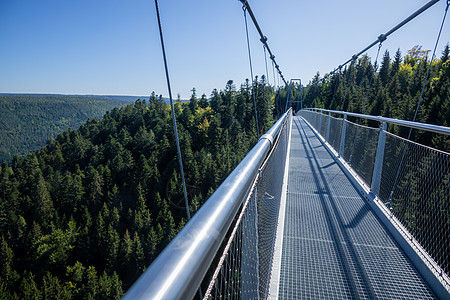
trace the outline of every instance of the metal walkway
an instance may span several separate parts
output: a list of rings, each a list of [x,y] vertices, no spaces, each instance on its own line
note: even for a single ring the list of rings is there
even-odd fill
[[[292,121],[290,158],[284,227],[278,299],[371,299],[375,298],[394,299],[433,299],[434,295],[405,255],[375,215],[368,205],[306,123],[299,117],[294,117]]]

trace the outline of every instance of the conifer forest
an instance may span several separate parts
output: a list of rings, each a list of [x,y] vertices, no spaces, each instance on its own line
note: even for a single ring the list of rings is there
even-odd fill
[[[152,93],[149,100],[137,100],[131,104],[113,106],[101,117],[91,117],[84,123],[67,129],[63,128],[40,149],[23,154],[16,149],[6,149],[0,168],[0,299],[119,299],[187,222],[170,107],[159,95]],[[344,69],[323,78],[318,73],[302,90],[297,86],[277,88],[268,84],[264,75],[254,81],[237,85],[230,79],[221,90],[214,89],[210,95],[197,95],[194,88],[189,102],[175,101],[174,107],[180,139],[190,210],[192,216],[284,111],[287,103],[298,111],[302,100],[303,107],[314,107],[376,115],[406,120],[413,119],[426,74],[431,63],[431,69],[416,121],[450,127],[450,69],[449,48],[447,44],[439,58],[430,61],[429,52],[417,46],[403,54],[399,49],[393,55],[386,50],[377,63],[367,56],[362,56]],[[412,137],[414,141],[450,152],[450,139],[415,130]],[[388,129],[401,136],[408,135],[404,128],[394,127]],[[9,140],[20,139],[11,131]],[[40,114],[35,111],[28,118],[38,118]],[[259,128],[257,133],[255,111],[256,109]],[[2,114],[1,122],[8,122]],[[379,126],[368,121],[366,125]]]

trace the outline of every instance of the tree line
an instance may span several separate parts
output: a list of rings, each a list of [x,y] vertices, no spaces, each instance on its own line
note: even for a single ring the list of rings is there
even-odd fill
[[[10,163],[4,162],[0,167],[0,294],[4,299],[119,299],[131,285],[185,224],[186,217],[170,109],[161,97],[153,93],[148,101],[137,100],[134,104],[114,108],[99,119],[89,119],[76,130],[68,129],[54,138],[50,138],[44,147],[23,157],[15,156]],[[178,125],[191,213],[192,216],[258,140],[251,83],[247,81],[237,89],[231,79],[222,90],[213,90],[209,100],[205,95],[198,97],[194,88],[189,102],[175,102],[174,107]],[[263,76],[254,82],[260,134],[268,130],[274,121],[275,94]]]
[[[404,57],[399,48],[392,57],[387,49],[379,62],[373,63],[369,57],[364,55],[353,62],[347,67],[331,75],[327,74],[321,79],[319,72],[305,89],[303,100],[304,106],[346,111],[406,120],[413,120],[428,69],[431,63],[430,72],[416,118],[417,122],[446,126],[450,126],[450,74],[449,45],[447,44],[443,50],[440,58],[431,60],[429,56],[429,50],[422,50],[422,46],[416,46],[406,52]],[[425,132],[414,131],[410,139],[449,152],[450,148],[450,138]],[[409,129],[390,125],[389,131],[404,137],[408,135]],[[372,126],[380,126],[375,122],[364,122]],[[293,96],[299,100],[298,93]]]
[[[130,102],[121,101],[110,99],[86,96],[52,95],[33,95],[23,94],[21,95],[0,95],[0,162],[6,161],[10,163],[14,155],[22,156],[31,151],[36,151],[44,146],[49,138],[54,138],[60,133],[66,130],[70,127],[76,129],[89,118],[102,117],[105,112],[114,108]]]

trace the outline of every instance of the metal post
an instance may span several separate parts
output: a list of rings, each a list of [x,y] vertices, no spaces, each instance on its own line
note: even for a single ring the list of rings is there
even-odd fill
[[[341,137],[339,151],[339,157],[343,157],[344,151],[345,140],[346,132],[346,126],[347,116],[345,113],[344,115],[342,128]]]
[[[328,115],[328,121],[326,135],[326,141],[329,142],[330,129],[331,123],[331,112],[329,112]]]
[[[380,129],[378,142],[376,155],[375,159],[373,172],[371,186],[371,191],[374,195],[378,195],[380,190],[381,178],[383,162],[385,146],[386,137],[387,123],[383,121]]]

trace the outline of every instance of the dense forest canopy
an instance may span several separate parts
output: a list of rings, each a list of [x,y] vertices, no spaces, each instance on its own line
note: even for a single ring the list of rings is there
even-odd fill
[[[112,109],[100,120],[91,118],[77,130],[70,129],[49,140],[43,148],[24,157],[15,156],[10,164],[4,162],[0,167],[0,294],[6,299],[83,299],[88,298],[113,299],[121,296],[184,225],[186,216],[169,105],[153,93],[148,101],[137,100],[134,104]],[[213,90],[209,100],[204,95],[198,98],[194,88],[190,101],[186,103],[177,102],[174,106],[177,117],[191,211],[192,215],[258,140],[251,86],[248,81],[237,89],[230,79],[223,90]],[[262,78],[255,82],[256,102],[261,133],[267,131],[273,123],[274,92]]]
[[[70,128],[76,129],[90,118],[101,118],[105,112],[114,108],[125,104],[129,102],[97,97],[58,95],[31,95],[23,94],[21,95],[0,95],[0,162],[6,161],[10,162],[15,154],[20,156],[24,155],[30,151],[35,151],[44,146],[51,137],[55,138],[58,134]]]

